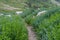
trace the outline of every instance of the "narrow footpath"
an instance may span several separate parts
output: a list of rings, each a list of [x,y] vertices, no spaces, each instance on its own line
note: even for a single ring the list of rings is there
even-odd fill
[[[28,40],[37,40],[35,32],[33,30],[32,26],[27,26],[28,34]]]

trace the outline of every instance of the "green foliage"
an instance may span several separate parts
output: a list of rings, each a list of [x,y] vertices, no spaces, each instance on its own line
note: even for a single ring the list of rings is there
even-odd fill
[[[59,9],[60,9],[60,8],[53,8],[53,9],[47,11],[46,13],[39,16],[35,17],[35,19],[33,19],[31,24],[35,27],[37,27],[42,20],[43,22],[43,20],[48,18],[52,15],[57,14],[54,12],[60,11]]]
[[[27,16],[31,14],[33,14],[31,13],[35,10],[31,9],[25,9],[21,15],[21,17],[25,18]]]
[[[33,19],[33,15],[31,14],[29,15],[25,18],[26,23],[30,24],[32,19]]]
[[[59,19],[60,15],[60,9],[59,8],[55,9],[54,9],[47,12],[47,13],[40,16],[34,18],[36,19],[32,20],[31,24],[32,24],[38,36],[38,40],[60,40],[60,31],[59,33],[60,29],[60,17]]]
[[[26,23],[30,24],[31,22],[36,16],[39,11],[42,11],[40,10],[35,10],[32,12],[30,13],[32,14],[26,15],[25,19]]]
[[[26,4],[28,8],[32,8],[36,9],[44,7],[45,8],[49,8],[57,6],[53,4],[52,5],[51,0],[26,0],[26,3],[24,4]]]
[[[8,17],[4,15],[5,16],[0,16],[0,40],[28,40],[28,35],[25,23],[23,19],[19,16],[16,16],[14,15],[10,17]]]
[[[59,31],[60,28],[57,27],[60,27],[59,25],[60,25],[60,18],[59,17],[60,17],[60,14],[55,14],[55,15],[53,15],[49,19],[45,19],[40,24],[37,30],[38,33],[37,34],[40,36],[41,39],[43,39],[42,37],[44,37],[44,40],[47,40],[48,39],[48,40],[59,40],[60,36],[59,34],[60,32],[56,32]],[[43,33],[41,34],[41,32],[40,31],[42,31]],[[59,36],[56,36],[56,35],[59,35]],[[40,31],[38,31],[39,29]],[[42,37],[41,37],[42,34]],[[46,35],[44,36],[44,35]],[[45,37],[47,37],[45,38]],[[46,39],[46,38],[48,38]],[[57,38],[58,37],[58,38]]]

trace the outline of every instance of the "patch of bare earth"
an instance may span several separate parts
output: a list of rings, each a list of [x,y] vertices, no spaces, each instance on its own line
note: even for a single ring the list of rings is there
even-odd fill
[[[28,40],[37,40],[35,32],[31,29],[33,29],[32,26],[27,26],[28,34]]]
[[[58,6],[60,6],[60,3],[54,0],[51,0],[52,3]]]
[[[1,4],[3,7],[3,9],[8,10],[18,10],[19,8],[12,7],[12,6],[2,3]]]

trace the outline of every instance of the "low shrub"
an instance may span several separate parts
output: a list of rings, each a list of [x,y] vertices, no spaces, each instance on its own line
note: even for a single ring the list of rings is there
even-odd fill
[[[27,16],[31,14],[32,14],[33,10],[31,9],[25,9],[21,15],[21,17],[25,18]]]
[[[25,19],[26,23],[29,24],[30,24],[32,19],[33,19],[33,14],[28,15]]]

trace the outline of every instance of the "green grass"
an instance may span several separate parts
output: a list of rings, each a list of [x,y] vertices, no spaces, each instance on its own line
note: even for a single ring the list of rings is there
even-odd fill
[[[60,8],[59,7],[57,8],[49,9],[46,13],[39,16],[36,16],[36,13],[35,15],[32,13],[31,14],[26,16],[25,19],[26,22],[30,25],[32,25],[37,35],[38,39],[39,40],[60,40],[60,31],[59,33],[60,29]],[[33,18],[34,15],[35,17]]]
[[[37,9],[34,9],[34,3],[32,5],[33,8],[27,8],[25,9],[25,7],[28,7],[23,3],[26,2],[26,0],[0,0],[0,13],[4,14],[3,16],[0,16],[0,40],[28,40],[28,33],[27,33],[26,25],[24,21],[22,18],[24,18],[27,23],[33,26],[34,29],[37,35],[38,38],[38,40],[60,40],[60,18],[59,17],[60,17],[60,8],[57,8],[56,5],[50,4],[50,3],[47,4],[46,2],[42,2],[40,4],[38,4],[38,6],[40,6],[40,10]],[[19,10],[5,10],[3,9],[5,7],[4,4],[11,6],[11,7],[19,8]],[[38,12],[43,10],[48,10],[48,12],[46,14],[43,14],[41,16],[36,16]],[[23,10],[23,13],[21,15],[18,16],[18,15],[15,15],[16,13],[15,13],[17,11]],[[4,15],[8,15],[9,14],[12,15],[12,17],[8,17]],[[34,18],[33,18],[34,15]],[[4,3],[2,4],[2,3]],[[35,5],[37,5],[35,4]],[[22,16],[20,17],[20,16]],[[21,17],[23,17],[21,18]]]
[[[5,16],[0,16],[0,40],[28,40],[28,35],[25,23],[23,19],[19,16],[17,16],[13,15],[12,17],[8,17],[4,15]]]
[[[60,10],[56,10],[54,11],[55,10],[48,12],[48,13],[36,18],[32,21],[32,24],[38,36],[38,40],[60,40],[60,31],[59,33],[60,29],[60,17],[59,19],[60,15]]]

